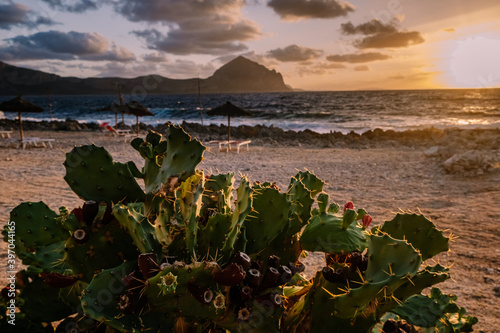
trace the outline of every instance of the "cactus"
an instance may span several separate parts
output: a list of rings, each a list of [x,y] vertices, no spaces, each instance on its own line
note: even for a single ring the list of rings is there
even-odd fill
[[[61,206],[58,214],[42,203],[23,203],[12,211],[11,220],[16,222],[16,238],[11,240],[9,224],[3,229],[4,240],[12,243],[27,269],[18,274],[19,327],[23,330],[36,332],[55,321],[60,321],[56,331],[63,331],[68,327],[81,331],[104,330],[108,328],[124,332],[152,331],[169,332],[181,331],[274,332],[368,332],[376,328],[407,325],[434,326],[445,332],[469,331],[476,320],[454,304],[454,298],[433,291],[430,299],[419,294],[426,288],[450,278],[449,269],[438,264],[420,269],[421,262],[447,250],[449,239],[422,215],[400,214],[380,226],[367,230],[373,219],[363,208],[355,210],[353,202],[347,202],[342,209],[323,190],[324,182],[308,171],[300,171],[292,178],[285,193],[271,182],[252,184],[243,176],[236,191],[234,173],[207,176],[196,168],[203,157],[204,147],[178,127],[169,126],[165,141],[159,133],[150,132],[145,139],[135,138],[131,144],[145,161],[141,169],[133,163],[115,163],[105,149],[92,145],[73,149],[66,157],[66,182],[85,202],[73,211]],[[306,268],[298,260],[303,250],[325,252],[326,264],[310,281],[299,275]],[[0,331],[8,327],[7,318],[0,312]],[[0,310],[5,310],[11,299],[0,298]],[[145,193],[135,178],[144,183]],[[393,321],[403,318],[410,324]],[[430,305],[430,312],[420,310]],[[77,312],[79,303],[83,312]]]
[[[218,252],[224,246],[226,239],[231,227],[231,215],[227,214],[217,214],[208,218],[208,223],[199,230],[198,245],[198,256],[202,258],[210,258],[214,259],[223,254]]]
[[[138,250],[142,253],[146,253],[150,252],[161,253],[161,245],[156,236],[154,227],[143,214],[143,204],[129,204],[126,206],[122,204],[114,205],[113,214],[119,222],[128,232],[132,238],[133,241]]]
[[[138,252],[132,240],[133,238],[119,226],[114,224],[109,224],[96,228],[78,229],[65,243],[65,253],[63,259],[64,265],[71,268],[72,273],[80,279],[87,282],[91,281],[94,274],[105,268],[111,268],[116,266],[125,260],[136,259]],[[79,241],[74,235],[79,231],[86,233],[86,237],[83,241]]]
[[[30,276],[30,281],[26,280],[26,284],[22,288],[17,300],[20,305],[20,311],[34,322],[49,322],[61,320],[70,315],[74,314],[80,302],[79,297],[85,283],[78,283],[62,289],[51,287],[47,285],[43,278],[36,276]]]
[[[258,189],[254,189],[253,206],[255,211],[248,215],[244,223],[246,232],[247,244],[247,253],[256,254],[263,250],[271,241],[279,235],[288,223],[290,205],[286,198],[286,194],[280,192],[274,188],[270,187],[262,187]]]
[[[443,235],[442,231],[437,230],[434,224],[421,215],[413,214],[398,214],[390,221],[386,221],[383,226],[376,230],[387,233],[392,236],[399,239],[405,239],[421,252],[424,261],[444,251],[448,251],[449,247],[448,243],[449,239]]]
[[[148,193],[157,193],[163,186],[166,191],[170,190],[163,185],[168,185],[171,180],[177,177],[179,181],[184,181],[194,173],[197,165],[201,162],[204,150],[206,149],[198,140],[192,140],[190,136],[180,127],[170,126],[167,131],[166,138],[166,146],[167,148],[164,156],[155,182],[151,184]]]
[[[71,152],[67,153],[64,165],[66,169],[66,174],[64,178],[70,187],[77,195],[85,200],[92,200],[98,202],[102,201],[114,203],[125,200],[129,202],[140,201],[144,201],[144,193],[135,180],[128,166],[122,163],[114,162],[111,156],[104,148],[93,145],[87,145],[80,147],[74,148]]]
[[[367,238],[362,228],[355,224],[349,223],[346,229],[344,219],[328,213],[321,213],[312,217],[310,222],[306,227],[301,235],[300,240],[304,250],[313,251],[321,251],[329,253],[338,253],[358,251],[361,252],[367,247]],[[345,216],[351,215],[352,210],[347,210]]]
[[[233,197],[234,173],[227,173],[229,174],[210,175],[206,180],[204,190],[203,205],[201,212],[201,216],[205,217],[211,211],[227,214],[231,212],[231,205]]]
[[[247,179],[243,178],[237,190],[237,198],[234,211],[231,215],[231,225],[225,242],[221,249],[221,254],[225,263],[229,259],[234,251],[245,250],[247,241],[246,230],[242,228],[242,227],[251,211],[253,204],[253,192]]]
[[[391,312],[408,321],[410,324],[424,328],[436,327],[441,332],[472,332],[472,326],[478,322],[477,318],[466,315],[466,310],[453,303],[457,300],[456,296],[443,294],[438,288],[432,288],[429,296],[419,295],[415,295],[411,297],[405,302],[395,309],[391,310]]]
[[[203,188],[204,184],[204,176],[203,172],[197,172],[181,183],[176,192],[176,198],[175,203],[178,210],[176,216],[178,223],[185,226],[186,247],[189,257],[194,258],[196,254],[196,249],[198,229],[198,218],[201,209]]]
[[[19,205],[10,212],[10,221],[15,221],[15,230],[16,236],[14,239],[15,246],[21,259],[27,254],[43,247],[65,240],[69,234],[58,225],[57,220],[58,215],[48,207],[45,203],[41,202],[36,203],[28,202]],[[5,226],[2,233],[5,241],[8,241],[8,226]]]
[[[125,298],[120,296],[126,295],[127,290],[123,278],[132,271],[134,270],[137,264],[133,261],[128,261],[114,268],[104,270],[95,276],[90,284],[85,289],[81,298],[82,309],[87,316],[106,325],[121,331],[142,331],[149,330],[170,332],[173,325],[172,318],[170,319],[154,311],[150,311],[139,316],[138,314],[131,314],[124,316],[120,310],[120,301]]]

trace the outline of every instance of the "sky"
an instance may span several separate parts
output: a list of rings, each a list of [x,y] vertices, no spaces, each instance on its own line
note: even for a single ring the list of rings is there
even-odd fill
[[[87,77],[135,77],[148,74],[157,74],[171,78],[207,78],[225,63],[240,55],[282,73],[285,83],[296,89],[323,90],[471,88],[500,87],[500,1],[496,0],[417,0],[349,0],[34,0],[0,1],[0,60],[12,65],[40,70],[64,76]]]

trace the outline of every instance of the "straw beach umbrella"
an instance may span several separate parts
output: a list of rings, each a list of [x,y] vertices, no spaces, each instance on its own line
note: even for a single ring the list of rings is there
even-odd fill
[[[207,112],[207,115],[212,116],[220,115],[223,116],[227,116],[228,118],[228,141],[230,141],[230,118],[233,117],[243,117],[247,116],[248,117],[253,116],[249,112],[235,105],[228,101],[224,104],[219,106],[212,109]]]
[[[122,115],[122,122],[123,120],[123,114],[125,113],[126,107],[125,105],[121,105],[115,102],[111,103],[113,104],[97,109],[97,111],[110,111],[114,113],[115,115],[115,127],[118,125],[117,118],[118,113],[121,113]]]
[[[132,101],[127,103],[124,105],[118,107],[123,108],[123,113],[126,114],[134,115],[136,116],[137,124],[137,134],[139,134],[139,117],[146,116],[155,116],[152,112],[148,110],[148,108],[136,101]]]
[[[21,95],[20,95],[15,98],[11,100],[4,102],[0,104],[0,111],[7,112],[18,112],[19,125],[20,135],[21,142],[24,138],[22,122],[22,113],[26,112],[35,113],[43,112],[44,109],[34,104],[23,99]]]

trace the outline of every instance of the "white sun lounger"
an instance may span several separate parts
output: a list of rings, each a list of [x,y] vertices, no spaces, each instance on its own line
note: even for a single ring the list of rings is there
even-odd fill
[[[53,142],[55,142],[55,139],[42,138],[36,137],[26,137],[22,140],[15,138],[10,137],[5,140],[4,141],[4,147],[15,146],[18,150],[21,146],[24,150],[27,146],[40,147],[46,148],[48,147],[53,148]]]
[[[251,142],[251,140],[243,140],[245,141],[233,140],[229,141],[225,140],[213,140],[208,142],[208,144],[214,145],[218,145],[218,149],[220,153],[225,145],[226,149],[226,151],[231,151],[231,145],[236,146],[238,154],[240,151],[240,147],[246,145],[247,151],[249,150],[249,145]]]
[[[30,145],[36,147],[40,147],[47,148],[48,145],[50,148],[54,148],[52,143],[56,140],[54,139],[50,139],[34,137],[26,137],[22,140],[17,140],[17,144],[16,148],[19,148],[21,145],[24,150],[28,145]]]
[[[2,131],[4,130],[0,131],[0,138],[10,138],[12,133],[12,131]]]

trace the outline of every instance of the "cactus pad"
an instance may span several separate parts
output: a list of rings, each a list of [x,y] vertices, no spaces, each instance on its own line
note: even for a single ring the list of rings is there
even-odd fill
[[[130,170],[126,164],[114,162],[111,156],[104,148],[93,145],[87,145],[74,148],[71,152],[67,153],[64,165],[66,169],[66,174],[64,178],[72,190],[80,197],[85,200],[113,202],[118,202],[124,200],[131,202],[144,200],[144,193],[137,183]]]
[[[390,221],[386,221],[380,229],[380,231],[387,233],[393,237],[399,239],[405,239],[421,252],[424,261],[443,251],[447,251],[449,248],[449,239],[443,235],[442,231],[438,230],[434,224],[423,216],[416,214],[398,214]]]

